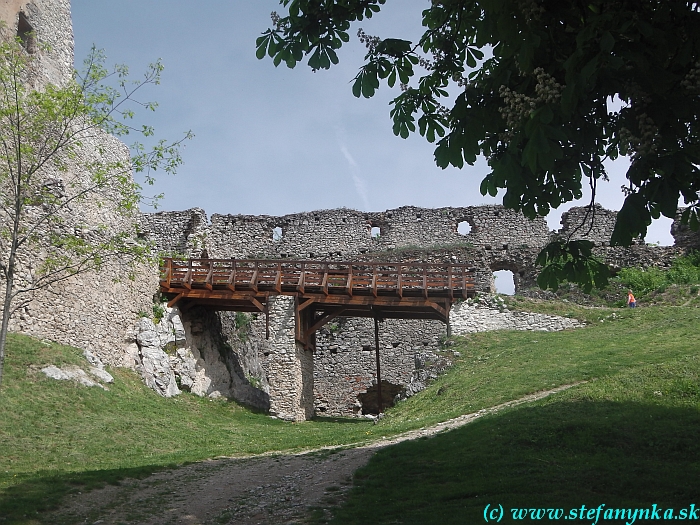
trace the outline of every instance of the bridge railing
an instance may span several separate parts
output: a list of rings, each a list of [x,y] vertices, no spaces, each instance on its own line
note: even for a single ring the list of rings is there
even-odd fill
[[[474,287],[474,271],[466,265],[459,264],[352,262],[293,260],[198,259],[180,260],[164,259],[161,269],[161,285],[169,289],[185,288],[222,289],[243,292],[273,292],[280,293],[364,295],[383,296],[440,296],[452,299],[472,295]]]

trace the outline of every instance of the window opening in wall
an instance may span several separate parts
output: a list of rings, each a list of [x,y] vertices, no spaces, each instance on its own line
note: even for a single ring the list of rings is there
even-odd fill
[[[283,237],[283,232],[281,227],[277,227],[273,228],[272,233],[273,241],[276,242],[281,241]]]
[[[24,13],[20,12],[19,15],[17,35],[26,51],[30,53],[34,53],[36,48],[35,43],[35,36],[33,28],[29,23]]]
[[[467,235],[470,233],[471,229],[471,225],[466,221],[462,221],[458,223],[457,228],[457,232],[462,235]]]
[[[379,240],[379,239],[381,235],[381,231],[380,227],[373,226],[371,229],[370,235],[373,240]]]
[[[515,295],[515,284],[514,275],[512,271],[506,270],[500,270],[495,272],[494,273],[494,277],[496,292],[500,294],[509,295]]]

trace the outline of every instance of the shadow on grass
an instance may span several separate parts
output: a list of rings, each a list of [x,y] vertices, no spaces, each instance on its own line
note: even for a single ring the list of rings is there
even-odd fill
[[[313,421],[321,423],[329,423],[352,424],[367,424],[368,419],[364,418],[336,417],[326,416],[314,416],[312,419]]]
[[[20,482],[16,483],[0,492],[0,525],[12,525],[46,523],[42,520],[42,513],[57,509],[65,497],[70,494],[100,488],[108,484],[118,485],[121,480],[128,478],[141,479],[166,468],[173,468],[178,465],[168,466],[149,466],[133,468],[102,470],[83,472],[38,472],[24,477]]]
[[[575,400],[518,408],[479,420],[463,428],[427,439],[404,443],[378,452],[368,465],[357,471],[354,487],[346,504],[335,512],[334,523],[350,524],[361,523],[447,524],[482,523],[485,505],[502,505],[507,513],[502,522],[511,523],[510,509],[516,507],[564,508],[565,512],[583,505],[589,508],[604,504],[608,507],[649,508],[653,504],[678,510],[700,502],[700,411],[694,408],[672,407],[642,402],[620,402]]]

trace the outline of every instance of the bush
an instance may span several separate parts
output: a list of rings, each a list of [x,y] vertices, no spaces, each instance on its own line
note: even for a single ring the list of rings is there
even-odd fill
[[[159,323],[165,315],[166,311],[163,305],[159,303],[155,303],[157,304],[153,304],[152,310],[153,312],[153,321],[155,325],[159,324]]]
[[[666,272],[657,268],[642,269],[636,268],[622,268],[617,276],[622,284],[631,289],[637,294],[642,294],[651,292],[663,286],[667,283]]]
[[[677,284],[695,284],[700,283],[700,252],[696,252],[688,256],[679,258],[674,261],[671,268],[668,272],[668,279],[670,283]]]
[[[642,295],[657,290],[663,292],[669,284],[689,285],[700,284],[700,252],[692,252],[688,255],[674,260],[670,269],[666,270],[655,268],[642,269],[638,268],[624,268],[616,275],[620,283],[633,290],[635,294]]]

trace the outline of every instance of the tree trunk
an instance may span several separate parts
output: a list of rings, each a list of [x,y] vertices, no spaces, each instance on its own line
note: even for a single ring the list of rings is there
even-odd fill
[[[7,277],[5,295],[3,303],[2,316],[2,322],[0,326],[0,387],[2,386],[3,374],[4,370],[5,350],[10,317],[11,315],[11,305],[14,269],[14,260],[11,260],[8,266],[8,273]]]
[[[10,245],[10,253],[7,261],[5,289],[5,295],[3,303],[2,318],[2,322],[0,326],[0,388],[2,384],[4,370],[5,350],[10,319],[12,312],[11,308],[14,280],[14,275],[18,244],[21,203],[19,199],[15,199],[15,213],[13,229]],[[17,195],[19,195],[21,188],[17,188]]]

